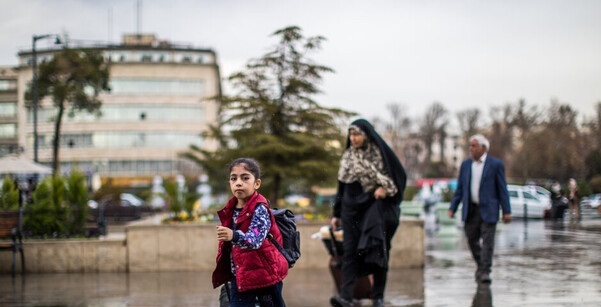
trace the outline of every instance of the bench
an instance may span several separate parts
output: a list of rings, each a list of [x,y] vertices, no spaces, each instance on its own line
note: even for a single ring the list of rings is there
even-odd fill
[[[0,250],[12,250],[12,276],[15,276],[16,268],[15,270],[16,256],[17,252],[20,253],[21,263],[21,269],[22,275],[25,271],[25,263],[23,251],[22,235],[21,212],[19,211],[0,211]]]

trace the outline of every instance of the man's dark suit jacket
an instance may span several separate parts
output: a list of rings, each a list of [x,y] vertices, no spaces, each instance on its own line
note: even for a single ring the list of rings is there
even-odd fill
[[[501,160],[487,155],[484,166],[479,191],[480,202],[479,203],[480,211],[483,221],[487,223],[496,223],[499,219],[499,210],[502,209],[503,214],[510,214],[511,212],[505,176],[505,169]],[[461,166],[458,181],[457,189],[454,194],[449,209],[456,213],[459,203],[463,203],[462,210],[462,220],[465,221],[469,212],[470,198],[470,190],[471,170],[473,159],[466,159]]]

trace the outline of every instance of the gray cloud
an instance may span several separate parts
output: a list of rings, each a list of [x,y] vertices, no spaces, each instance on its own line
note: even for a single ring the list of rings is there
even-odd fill
[[[318,101],[324,104],[353,110],[368,118],[386,115],[385,105],[391,102],[404,103],[411,114],[421,115],[426,106],[436,100],[454,111],[469,107],[479,107],[486,112],[489,105],[498,105],[524,98],[530,104],[547,104],[553,98],[569,103],[583,114],[591,114],[595,103],[601,101],[601,1],[592,0],[564,1],[556,0],[522,1],[288,1],[183,1],[146,1],[142,2],[142,31],[155,33],[162,39],[193,44],[198,47],[211,47],[217,51],[224,76],[241,68],[247,59],[260,56],[276,42],[268,36],[275,30],[288,25],[298,25],[309,35],[323,35],[328,39],[322,51],[314,56],[315,60],[336,70],[335,74],[326,76]],[[68,32],[71,38],[104,41],[111,39],[117,42],[122,34],[136,32],[135,1],[77,1],[73,0],[37,1],[3,0],[0,15],[0,65],[15,65],[17,50],[30,48],[32,34]],[[109,26],[109,10],[112,11],[112,22]]]

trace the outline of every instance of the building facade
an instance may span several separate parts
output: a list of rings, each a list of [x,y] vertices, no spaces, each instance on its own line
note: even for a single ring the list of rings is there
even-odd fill
[[[18,139],[18,109],[17,105],[18,97],[17,83],[18,75],[16,69],[9,67],[0,67],[0,157],[12,153],[18,153],[20,150]]]
[[[210,49],[201,49],[159,41],[154,35],[144,34],[124,35],[121,45],[88,45],[69,42],[68,48],[100,50],[109,63],[111,92],[99,95],[102,102],[100,117],[83,111],[71,117],[63,116],[60,144],[61,171],[66,172],[75,167],[89,174],[99,174],[102,178],[147,179],[156,176],[199,175],[201,171],[197,165],[179,157],[180,153],[187,151],[192,144],[209,150],[215,146],[207,141],[200,134],[217,120],[217,103],[210,98],[221,95],[220,74],[215,52]],[[18,85],[19,125],[18,143],[23,146],[28,157],[33,157],[33,111],[25,99],[25,93],[32,78],[32,51],[19,52]],[[40,99],[37,113],[38,147],[38,158],[40,163],[50,165],[52,160],[52,142],[56,110],[50,97]],[[38,65],[52,58],[53,54],[65,46],[36,51]]]

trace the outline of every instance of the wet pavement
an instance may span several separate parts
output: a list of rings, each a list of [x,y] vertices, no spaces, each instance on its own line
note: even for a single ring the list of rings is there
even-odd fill
[[[474,265],[461,229],[454,227],[443,229],[428,228],[426,260],[426,268],[390,270],[385,306],[601,306],[601,217],[588,215],[580,221],[567,220],[558,222],[535,220],[515,220],[509,224],[498,224],[495,254],[493,265],[492,284],[480,287],[473,281]],[[30,274],[12,279],[10,275],[0,275],[0,306],[218,306],[218,290],[213,290],[210,281],[210,272],[164,272],[156,273],[48,274]],[[288,306],[329,306],[328,301],[333,292],[333,282],[327,270],[302,270],[292,269],[284,284],[284,296]],[[371,306],[369,300],[355,304]],[[328,258],[324,248],[324,262]],[[425,223],[431,227],[436,225]]]

